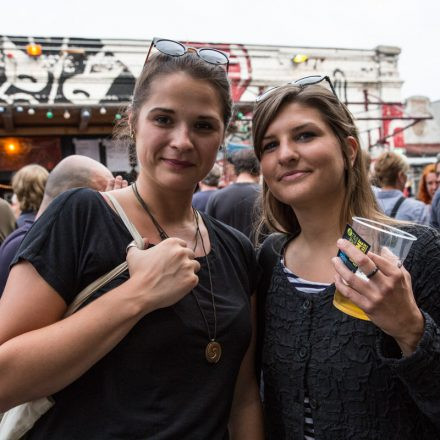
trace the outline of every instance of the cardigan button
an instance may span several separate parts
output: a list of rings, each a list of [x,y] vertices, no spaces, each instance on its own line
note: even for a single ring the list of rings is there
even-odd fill
[[[304,301],[302,306],[304,310],[308,310],[310,308],[311,302],[309,299],[305,299],[305,301]]]
[[[316,400],[314,399],[310,399],[310,406],[312,409],[316,409],[318,405]]]
[[[299,356],[302,360],[303,359],[307,356],[308,351],[305,347],[301,347],[299,351]]]

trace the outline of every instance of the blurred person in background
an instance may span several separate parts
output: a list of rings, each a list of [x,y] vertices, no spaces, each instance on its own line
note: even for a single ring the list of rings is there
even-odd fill
[[[199,211],[205,212],[207,202],[213,193],[217,190],[221,175],[221,167],[215,163],[213,167],[206,177],[201,181],[199,183],[199,191],[194,194],[192,200],[193,207]]]
[[[16,226],[15,217],[11,208],[8,202],[0,197],[0,245],[4,241],[7,236],[13,232]]]
[[[17,219],[17,226],[19,227],[23,226],[26,222],[33,222],[34,220],[43,198],[45,186],[49,173],[44,167],[36,164],[32,164],[23,167],[16,172],[12,179],[12,188],[15,195],[16,195],[21,213]]]
[[[15,217],[15,219],[18,219],[21,213],[20,204],[15,193],[13,193],[11,199],[10,205],[13,213]]]
[[[219,181],[218,188],[221,189],[235,182],[235,181],[237,177],[235,173],[234,167],[232,163],[231,157],[228,157],[225,161],[224,159],[223,167],[223,171],[221,177]]]
[[[431,205],[431,203],[438,186],[437,182],[436,169],[436,164],[432,163],[424,167],[422,174],[420,178],[417,199],[421,201],[427,205]]]
[[[436,229],[440,230],[440,154],[438,154],[437,159],[435,165],[435,169],[437,185],[437,190],[434,196],[432,201],[431,212],[430,225]]]
[[[392,152],[383,152],[376,160],[374,165],[375,173],[380,190],[375,192],[376,197],[380,207],[386,215],[399,220],[415,222],[421,224],[429,224],[429,211],[427,206],[422,202],[410,198],[406,198],[403,193],[407,179],[407,175],[409,170],[409,166],[403,155]]]
[[[364,157],[365,168],[368,176],[369,181],[373,188],[373,190],[377,188],[377,184],[376,179],[374,172],[374,167],[372,163],[372,158],[370,154],[367,150],[363,149],[362,148],[361,153]]]
[[[119,176],[115,179],[110,171],[102,164],[88,157],[79,155],[71,155],[60,161],[50,173],[45,188],[44,195],[35,219],[38,219],[54,198],[68,189],[80,187],[86,187],[100,191],[116,189],[127,186],[127,182]],[[28,219],[24,224],[8,236],[0,248],[0,297],[3,292],[9,273],[9,266],[13,259],[22,241],[34,222]]]
[[[252,150],[244,150],[235,153],[231,159],[236,177],[235,182],[213,193],[208,202],[206,208],[206,213],[242,232],[253,241],[254,239],[254,230],[256,202],[261,192],[261,185],[259,184],[260,174],[260,166],[257,158]]]

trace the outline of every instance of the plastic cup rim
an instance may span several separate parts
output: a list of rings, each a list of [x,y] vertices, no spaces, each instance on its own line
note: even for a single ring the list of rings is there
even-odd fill
[[[377,230],[377,231],[386,233],[405,240],[416,241],[418,238],[411,234],[401,230],[395,227],[387,225],[383,223],[373,220],[361,217],[356,216],[351,218],[364,226]]]

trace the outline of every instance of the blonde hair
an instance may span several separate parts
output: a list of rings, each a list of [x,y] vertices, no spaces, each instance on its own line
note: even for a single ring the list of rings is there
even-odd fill
[[[351,114],[332,92],[319,85],[313,85],[302,87],[289,84],[274,90],[264,99],[256,103],[254,108],[252,130],[255,153],[260,160],[262,156],[262,144],[264,136],[269,126],[285,106],[294,103],[317,110],[323,120],[330,128],[338,140],[345,167],[345,192],[342,209],[340,215],[340,227],[342,231],[346,223],[350,222],[353,216],[366,217],[391,223],[390,219],[380,212],[369,182],[364,162],[366,158],[359,151],[352,166],[349,155],[349,146],[347,138],[351,135],[360,145],[358,132]],[[300,231],[300,226],[294,211],[289,205],[283,203],[274,197],[266,183],[263,181],[262,204],[262,219],[259,226],[260,231],[267,225],[271,231],[287,233],[296,233]]]
[[[409,170],[409,166],[404,156],[393,152],[383,152],[376,160],[374,166],[375,176],[380,186],[390,186],[394,187],[398,178],[400,172],[407,174]]]
[[[43,198],[46,183],[49,173],[44,167],[36,164],[33,164],[22,167],[14,176],[12,180],[12,188],[17,197],[21,212],[36,212],[38,210]]]

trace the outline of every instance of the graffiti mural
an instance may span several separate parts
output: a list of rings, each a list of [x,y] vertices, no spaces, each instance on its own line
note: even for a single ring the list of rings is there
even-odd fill
[[[338,68],[333,71],[333,77],[332,79],[336,93],[341,101],[345,103],[349,102],[348,101],[347,90],[347,81],[345,73],[340,69]]]
[[[25,37],[21,38],[2,36],[0,44],[0,103],[9,104],[25,103],[30,105],[60,103],[89,104],[96,104],[108,102],[128,102],[135,80],[133,75],[125,64],[119,60],[115,53],[107,49],[105,44],[101,40],[57,38],[50,39]],[[42,47],[42,54],[37,57],[29,56],[26,51],[26,46],[33,43],[38,44]]]
[[[39,114],[32,107],[42,106],[48,108],[52,105],[62,108],[75,107],[76,112],[85,107],[115,104],[116,109],[130,102],[135,81],[141,72],[150,43],[146,40],[90,39],[60,37],[0,36],[0,129],[8,135],[26,125],[31,130]],[[237,121],[231,127],[232,140],[242,143],[250,143],[250,120],[255,99],[263,90],[306,76],[321,74],[331,76],[338,98],[346,104],[355,116],[365,145],[383,144],[398,147],[405,145],[404,120],[401,108],[382,101],[376,107],[368,106],[377,102],[367,102],[366,96],[386,96],[390,102],[401,102],[399,79],[397,68],[398,51],[394,50],[387,54],[386,60],[396,60],[391,70],[383,70],[381,66],[383,49],[371,49],[306,48],[279,46],[197,42],[190,41],[183,44],[197,48],[210,46],[226,52],[230,56],[229,75],[231,83],[233,101],[239,104],[235,113]],[[294,53],[308,53],[314,62],[294,63]],[[21,123],[20,104],[27,107],[27,120]],[[41,53],[33,54],[28,51],[31,44],[39,45]],[[60,120],[46,119],[40,125],[60,124]],[[421,132],[424,126],[420,123],[413,129]],[[79,126],[78,131],[84,133],[84,127]]]
[[[12,105],[21,103],[31,105],[61,103],[80,105],[95,105],[107,103],[125,103],[130,101],[136,77],[140,72],[148,46],[145,41],[145,51],[138,49],[138,53],[133,53],[133,49],[120,43],[98,39],[44,38],[0,36],[0,104]],[[250,58],[244,46],[235,44],[218,44],[214,46],[230,55],[230,66],[229,73],[234,101],[239,101],[251,80],[252,67]],[[29,44],[39,44],[43,52],[38,56],[29,56],[26,49]],[[206,46],[206,43],[190,43],[196,47]]]
[[[382,115],[384,119],[382,123],[382,133],[383,139],[386,139],[386,143],[395,148],[401,148],[405,146],[403,124],[399,118],[404,117],[403,109],[401,106],[391,105],[387,105],[385,104],[381,106],[382,111]]]

